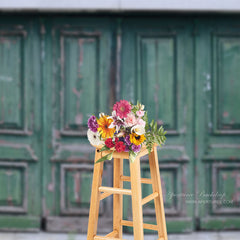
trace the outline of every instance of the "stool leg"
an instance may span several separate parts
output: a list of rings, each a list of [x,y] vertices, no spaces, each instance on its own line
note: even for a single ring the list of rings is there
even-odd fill
[[[131,181],[132,201],[132,206],[133,224],[134,236],[134,240],[142,240],[144,239],[143,234],[143,222],[142,203],[142,198],[141,181],[140,162],[140,158],[137,157],[134,162],[130,162],[130,175]]]
[[[98,216],[99,212],[100,196],[99,187],[101,186],[102,182],[103,162],[101,162],[94,165],[93,179],[92,184],[91,200],[90,204],[90,208],[88,225],[88,229],[87,240],[93,240],[97,232]],[[99,159],[100,159],[102,154],[96,151],[95,154],[95,162]]]
[[[122,238],[122,227],[121,223],[123,211],[123,195],[121,194],[114,194],[113,199],[113,230],[116,230],[118,233],[117,237],[120,238]],[[113,187],[116,188],[123,188],[123,180],[122,182],[121,177],[123,174],[123,159],[114,159],[114,163],[113,180],[114,178]]]
[[[152,184],[153,192],[158,192],[159,194],[160,195],[156,198],[154,200],[155,207],[156,217],[158,228],[158,234],[159,238],[163,238],[165,240],[169,239],[167,237],[166,223],[165,220],[164,205],[162,195],[161,181],[160,176],[159,166],[158,162],[157,149],[155,146],[154,148],[150,155],[149,156],[149,161],[151,176],[152,180]]]

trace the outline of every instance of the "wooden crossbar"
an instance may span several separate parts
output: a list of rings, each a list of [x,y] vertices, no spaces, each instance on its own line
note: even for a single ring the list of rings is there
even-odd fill
[[[102,200],[106,198],[107,197],[112,195],[112,193],[105,192],[100,195],[100,200]]]
[[[157,240],[166,240],[162,237]]]
[[[114,194],[119,194],[132,195],[132,191],[128,189],[117,188],[109,187],[99,187],[99,191],[102,192],[104,192]]]
[[[114,237],[119,233],[115,230],[113,230],[113,231],[106,235],[104,236],[106,237],[110,238],[108,237]]]
[[[94,240],[124,240],[126,239],[118,238],[107,237],[101,236],[96,236],[95,235]]]
[[[140,179],[141,183],[148,184],[152,184],[152,180],[148,178],[142,178]],[[121,176],[121,180],[123,181],[130,182],[131,180],[129,176]]]
[[[155,192],[149,195],[143,199],[142,200],[142,205],[143,205],[156,198],[157,196],[158,198],[158,194],[159,193]]]
[[[158,231],[158,226],[156,225],[151,224],[143,223],[143,228],[146,229],[152,230],[154,231]],[[133,223],[132,221],[122,220],[121,223],[121,225],[126,226],[133,227]]]

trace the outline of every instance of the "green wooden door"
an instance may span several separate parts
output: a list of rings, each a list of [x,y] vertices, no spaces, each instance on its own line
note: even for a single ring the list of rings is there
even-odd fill
[[[156,17],[109,17],[51,16],[8,17],[2,15],[0,29],[0,229],[39,230],[41,218],[46,222],[47,231],[75,231],[86,232],[87,226],[93,167],[94,151],[86,139],[87,119],[91,113],[110,112],[114,101],[123,98],[134,101],[139,100],[144,102],[151,118],[157,119],[168,130],[166,146],[158,151],[168,232],[185,232],[197,229],[210,229],[237,228],[239,224],[240,137],[239,82],[240,37],[239,18],[233,17],[194,17],[188,16]],[[99,228],[103,232],[110,232],[112,227],[112,197],[101,202]],[[104,185],[112,185],[112,163],[108,162],[105,166],[103,174]],[[145,220],[152,223],[155,219],[153,205],[149,203],[144,209]],[[124,197],[124,218],[131,219],[131,205],[128,197]],[[149,168],[146,159],[142,159],[142,176],[149,177]],[[143,196],[152,190],[147,186],[143,186]],[[126,160],[124,172],[128,175],[128,164]]]
[[[240,19],[236,17],[227,17],[223,18],[217,17],[216,18],[202,19],[200,18],[196,20],[196,35],[195,39],[196,53],[196,78],[195,82],[196,86],[196,119],[196,135],[195,139],[196,159],[196,200],[199,202],[196,205],[196,219],[199,219],[199,229],[239,229],[240,223],[240,161],[240,112],[239,108],[240,100],[240,70],[239,66],[240,62]]]
[[[75,231],[86,232],[87,228],[92,179],[94,154],[94,149],[89,143],[86,138],[87,124],[88,117],[92,114],[100,112],[108,112],[113,102],[112,97],[111,90],[114,85],[111,85],[111,76],[113,45],[113,32],[110,19],[102,19],[71,17],[73,18],[54,18],[42,23],[44,30],[44,44],[48,53],[45,60],[46,62],[44,72],[47,74],[44,82],[45,99],[44,104],[44,119],[46,123],[45,136],[45,159],[44,168],[45,174],[44,179],[43,214],[46,219],[47,231]],[[107,199],[101,203],[99,215],[100,215],[99,228],[103,231],[109,231],[111,228],[111,216],[112,208],[111,199]],[[108,164],[103,171],[104,184],[111,184],[112,175],[111,164]]]
[[[145,103],[146,109],[148,109],[149,119],[155,119],[168,130],[166,146],[158,152],[163,192],[167,226],[168,232],[181,232],[192,231],[194,228],[194,204],[186,204],[185,194],[190,194],[194,191],[193,178],[193,168],[194,164],[193,153],[193,93],[193,43],[191,33],[191,27],[185,19],[152,18],[154,19],[125,19],[122,23],[122,55],[121,78],[121,97],[135,101],[138,99]],[[144,207],[144,213],[147,221],[155,222],[154,205],[153,203]],[[150,177],[149,166],[146,161],[142,166],[142,176]],[[152,190],[150,186],[145,185],[143,189],[143,195],[150,194]],[[125,217],[131,218],[130,211],[125,213]]]
[[[41,121],[40,61],[38,26],[33,18],[14,18],[1,17],[0,34],[0,112],[0,230],[38,230],[40,226],[41,195],[41,188],[40,173],[42,158],[41,150],[42,146]]]

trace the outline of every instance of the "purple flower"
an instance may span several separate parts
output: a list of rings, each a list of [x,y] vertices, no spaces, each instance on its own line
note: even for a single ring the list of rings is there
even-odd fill
[[[129,152],[129,146],[125,145],[125,149],[124,152]]]
[[[130,140],[130,136],[128,134],[125,138],[125,141],[126,145],[130,146],[131,144]]]
[[[132,150],[135,152],[139,152],[141,147],[141,145],[134,145],[133,143],[132,148]]]
[[[96,117],[93,115],[88,119],[88,126],[91,131],[96,132],[97,132],[97,128],[99,127],[97,123]]]

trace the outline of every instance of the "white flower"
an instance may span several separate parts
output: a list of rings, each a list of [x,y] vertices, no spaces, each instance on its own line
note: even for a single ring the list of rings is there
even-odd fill
[[[141,125],[134,125],[136,126],[132,127],[131,132],[135,131],[134,132],[138,135],[142,135],[145,134],[145,127]]]
[[[113,128],[115,127],[117,132],[119,131],[121,126],[125,124],[124,123],[122,119],[118,116],[117,117],[115,109],[112,113],[112,115],[108,117],[108,119],[112,119],[113,121],[109,126],[109,128]]]
[[[87,135],[88,139],[91,144],[95,146],[97,146],[103,144],[103,141],[100,140],[100,133],[98,132],[94,132],[89,129],[88,128]]]
[[[99,118],[103,117],[105,115],[102,111],[100,114],[99,112]]]

